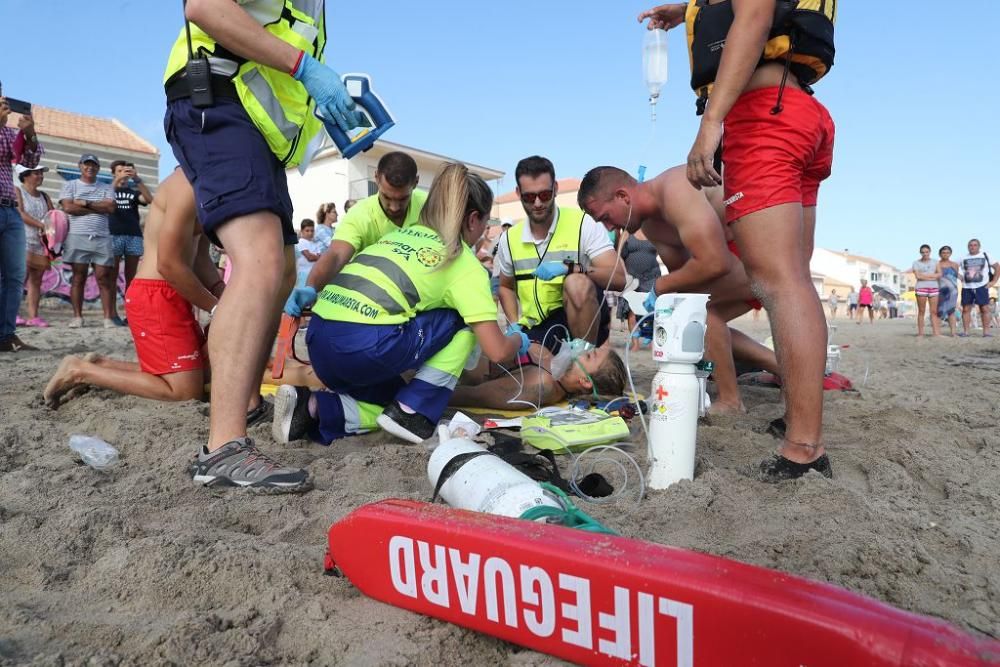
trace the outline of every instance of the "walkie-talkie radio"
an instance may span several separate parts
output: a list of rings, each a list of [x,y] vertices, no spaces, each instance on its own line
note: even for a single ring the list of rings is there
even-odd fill
[[[190,23],[186,18],[186,0],[184,0],[185,14],[185,24],[188,52],[188,61],[185,67],[185,78],[188,83],[190,94],[190,100],[193,107],[198,108],[210,107],[214,105],[214,96],[212,87],[210,63],[207,56],[202,53],[195,57],[192,46]]]

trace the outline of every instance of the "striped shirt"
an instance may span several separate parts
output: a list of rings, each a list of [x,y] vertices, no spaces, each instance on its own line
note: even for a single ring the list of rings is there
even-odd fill
[[[64,183],[59,196],[60,201],[79,199],[94,202],[105,200],[116,200],[112,185],[98,181],[88,184],[79,179]],[[84,215],[69,215],[69,235],[109,236],[110,234],[107,214],[94,212]]]
[[[0,198],[12,200],[16,198],[13,181],[12,163],[14,159],[14,144],[21,132],[9,127],[0,127]],[[22,155],[21,164],[30,167],[36,167],[44,150],[36,137],[36,144],[34,150],[30,150],[26,147]]]

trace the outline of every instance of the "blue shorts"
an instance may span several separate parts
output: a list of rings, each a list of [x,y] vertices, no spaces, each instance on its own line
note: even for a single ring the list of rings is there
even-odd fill
[[[144,253],[143,237],[131,235],[112,235],[112,241],[113,253],[115,257],[121,257],[130,256],[141,257]]]
[[[199,221],[210,240],[221,247],[216,231],[219,226],[236,217],[266,210],[274,213],[280,218],[285,245],[294,245],[298,240],[292,224],[293,209],[288,190],[284,165],[277,159],[239,102],[224,98],[218,99],[212,108],[196,109],[187,98],[168,102],[163,128],[174,155],[194,189]]]
[[[985,286],[981,286],[977,288],[962,288],[961,293],[961,306],[977,305],[981,307],[989,305],[989,289]]]

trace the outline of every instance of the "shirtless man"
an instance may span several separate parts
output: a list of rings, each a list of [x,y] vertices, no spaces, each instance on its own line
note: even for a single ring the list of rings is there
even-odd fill
[[[729,321],[761,305],[751,290],[746,274],[723,224],[724,212],[721,187],[697,190],[687,181],[685,165],[671,168],[649,181],[640,183],[623,170],[605,166],[587,172],[578,192],[578,204],[594,219],[608,227],[634,232],[640,229],[654,246],[670,273],[657,279],[651,295],[686,292],[711,294],[708,307],[705,357],[715,363],[713,375],[719,394],[711,409],[716,413],[745,411],[737,384],[734,357],[777,375],[778,367],[774,352],[742,333],[727,327]]]
[[[195,217],[195,201],[192,189],[182,172],[174,171],[161,185],[154,198],[144,231],[145,252],[125,299],[126,314],[139,359],[138,363],[111,359],[92,354],[81,358],[70,355],[64,358],[43,392],[44,399],[53,408],[72,387],[87,384],[111,389],[127,394],[163,401],[179,401],[202,398],[207,367],[204,348],[205,336],[192,311],[192,305],[212,313],[225,286],[208,254],[209,243]]]

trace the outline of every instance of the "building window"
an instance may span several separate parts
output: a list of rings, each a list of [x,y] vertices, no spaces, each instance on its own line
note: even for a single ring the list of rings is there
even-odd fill
[[[366,198],[378,192],[377,184],[374,179],[365,178],[352,181],[349,186],[349,198],[357,200]]]

